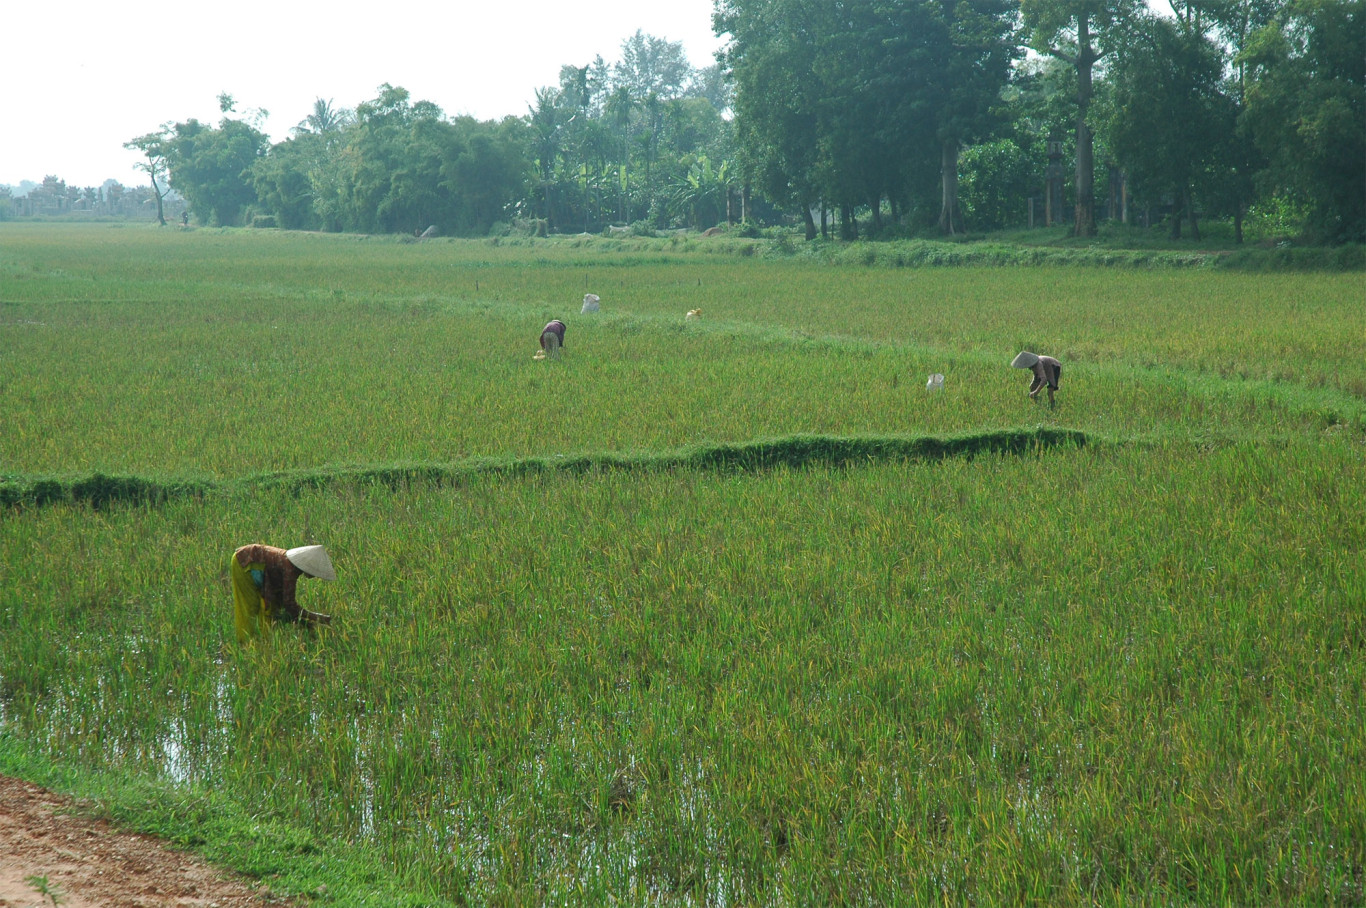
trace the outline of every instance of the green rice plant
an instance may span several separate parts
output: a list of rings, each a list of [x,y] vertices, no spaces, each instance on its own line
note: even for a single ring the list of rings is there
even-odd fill
[[[1359,420],[1366,373],[1358,347],[1366,328],[1360,273],[1260,275],[1174,270],[1021,269],[885,270],[747,261],[698,254],[649,256],[541,243],[528,250],[477,243],[402,244],[329,236],[198,231],[187,235],[124,228],[5,224],[1,340],[7,352],[0,369],[10,408],[0,459],[10,470],[210,477],[260,470],[408,460],[448,462],[472,455],[533,454],[749,440],[757,435],[957,432],[1032,419],[1003,364],[1022,346],[1052,352],[1068,363],[1068,395],[1093,390],[1097,400],[1066,414],[1072,427],[1096,432],[1120,386],[1225,379],[1234,394],[1259,382],[1320,393],[1320,408]],[[538,328],[552,315],[571,320],[567,363],[532,363]],[[929,372],[945,373],[957,406],[927,411],[920,391]],[[1132,427],[1168,422],[1126,400],[1115,405]],[[580,297],[599,290],[607,303],[599,318],[574,318]],[[604,408],[618,416],[609,427],[581,416]],[[700,325],[684,325],[682,314],[697,307],[706,313]],[[1224,414],[1204,413],[1199,424],[1217,428]],[[547,408],[563,408],[565,419],[548,419]]]
[[[493,477],[459,488],[375,487],[106,508],[61,505],[5,523],[6,564],[46,557],[50,571],[7,578],[7,586],[51,609],[6,613],[4,665],[47,664],[43,679],[5,672],[7,721],[51,758],[219,786],[321,836],[355,840],[452,895],[585,901],[607,892],[686,899],[893,901],[924,898],[1299,901],[1316,892],[1351,900],[1366,792],[1349,768],[1362,757],[1360,625],[1343,606],[1366,582],[1356,558],[1364,475],[1355,442],[1312,451],[1244,444],[1194,457],[1185,445],[847,467],[778,468],[753,475],[690,471]],[[231,643],[229,598],[216,556],[269,525],[286,538],[324,538],[343,570],[337,585],[305,584],[304,597],[340,620],[316,637],[286,629],[264,646],[240,650]],[[80,550],[143,552],[108,567],[81,563]]]
[[[413,903],[539,904],[1360,903],[1366,855],[1365,621],[1366,483],[1358,274],[1243,275],[1206,269],[874,268],[640,245],[405,243],[341,237],[0,224],[0,378],[6,398],[0,461],[0,768],[60,767],[75,779],[122,778],[133,792],[110,809],[122,823],[171,826],[207,814],[254,818],[213,834],[216,859],[272,877],[296,865],[381,867]],[[235,644],[226,560],[238,544],[327,544],[340,579],[300,583],[301,603],[337,617],[316,633],[285,625],[254,646]],[[1030,403],[1008,359],[1023,346],[1064,357],[1058,408]],[[563,359],[532,361],[539,326],[556,314],[571,322]],[[587,291],[603,296],[598,319],[571,317]],[[924,390],[928,372],[945,373],[943,392]]]
[[[1006,368],[1012,349],[1045,344],[1053,328],[1011,331],[988,353],[961,341],[986,329],[962,317],[951,334],[914,338],[882,327],[861,338],[825,336],[833,322],[784,331],[763,325],[761,312],[686,329],[679,316],[625,314],[572,323],[565,359],[558,363],[533,362],[535,332],[553,310],[526,312],[514,304],[475,310],[460,302],[416,316],[382,306],[304,302],[249,310],[225,322],[205,306],[42,304],[45,317],[68,319],[43,330],[1,328],[13,341],[0,368],[9,406],[0,452],[8,469],[29,474],[134,474],[153,482],[209,479],[253,472],[410,461],[448,463],[475,456],[521,456],[746,442],[756,437],[801,434],[945,434],[1046,422],[1107,435],[1168,431],[1277,433],[1291,421],[1323,421],[1298,402],[1288,414],[1284,396],[1313,397],[1313,410],[1359,426],[1363,408],[1351,391],[1361,367],[1346,365],[1351,329],[1342,331],[1343,306],[1324,325],[1342,346],[1342,356],[1306,347],[1303,360],[1284,356],[1279,367],[1220,367],[1222,376],[1168,344],[1165,360],[1148,337],[1127,338],[1144,346],[1130,354],[1059,342],[1067,373],[1062,409],[1048,413],[1024,398],[1022,377]],[[933,371],[948,376],[943,397],[926,396],[923,378]],[[983,310],[980,319],[1015,317]],[[1223,336],[1224,328],[1193,334]]]

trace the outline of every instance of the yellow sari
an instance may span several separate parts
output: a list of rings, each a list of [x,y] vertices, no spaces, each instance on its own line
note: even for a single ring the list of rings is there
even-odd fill
[[[273,622],[273,611],[265,602],[253,570],[258,577],[265,568],[265,563],[242,565],[235,553],[230,558],[230,569],[235,609],[235,625],[238,642],[245,643],[250,639],[269,632]]]

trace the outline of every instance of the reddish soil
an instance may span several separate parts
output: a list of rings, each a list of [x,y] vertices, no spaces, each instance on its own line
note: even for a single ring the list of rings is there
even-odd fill
[[[70,908],[255,908],[267,904],[279,904],[267,890],[255,888],[248,880],[211,866],[152,837],[118,831],[104,822],[74,813],[75,801],[19,780],[0,776],[0,908],[35,908],[54,904],[28,879],[45,876],[48,889],[57,895],[57,904]]]

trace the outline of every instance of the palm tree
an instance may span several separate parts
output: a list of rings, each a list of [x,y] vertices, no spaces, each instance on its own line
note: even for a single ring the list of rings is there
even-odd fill
[[[622,143],[622,158],[620,166],[619,216],[623,224],[630,222],[626,205],[627,176],[629,169],[629,141],[631,116],[636,104],[626,86],[618,86],[607,99],[607,115],[620,132]]]
[[[335,131],[345,125],[349,117],[345,110],[334,108],[331,99],[326,100],[316,97],[313,107],[313,112],[297,125],[294,129],[300,133],[307,133],[324,134]]]
[[[544,88],[535,90],[536,105],[530,108],[529,120],[533,133],[539,183],[543,192],[544,216],[548,229],[553,231],[556,226],[552,193],[552,185],[561,151],[561,118],[557,103],[559,95],[557,89]]]

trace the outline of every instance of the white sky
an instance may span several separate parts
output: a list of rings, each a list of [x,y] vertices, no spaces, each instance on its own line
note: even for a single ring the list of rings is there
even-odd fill
[[[277,142],[309,114],[317,97],[348,109],[376,97],[383,82],[408,89],[411,101],[432,101],[448,115],[468,114],[483,120],[526,114],[537,88],[557,85],[561,65],[585,65],[599,55],[609,64],[619,61],[622,43],[637,31],[682,44],[694,67],[709,66],[722,42],[711,31],[712,0],[466,0],[346,3],[309,0],[230,0],[220,3],[147,4],[118,0],[55,0],[7,3],[0,24],[0,186],[54,175],[75,187],[98,186],[111,177],[129,187],[148,184],[145,175],[133,168],[140,156],[121,147],[128,140],[191,117],[215,126],[221,118],[216,96],[225,91],[235,98],[237,117],[257,108],[270,112],[263,129]]]

